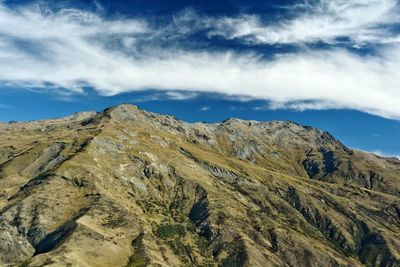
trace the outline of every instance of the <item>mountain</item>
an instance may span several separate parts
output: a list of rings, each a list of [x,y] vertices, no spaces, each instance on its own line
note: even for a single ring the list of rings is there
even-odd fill
[[[347,148],[327,132],[284,121],[261,122],[230,119],[214,124],[184,122],[170,116],[146,112],[133,105],[124,104],[99,112],[79,113],[65,118],[22,123],[16,122],[0,124],[0,266],[400,266],[400,160],[393,158],[385,158]]]

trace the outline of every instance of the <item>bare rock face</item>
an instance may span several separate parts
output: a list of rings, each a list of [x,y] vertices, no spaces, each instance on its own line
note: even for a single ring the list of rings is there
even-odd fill
[[[218,124],[185,123],[173,117],[146,112],[133,105],[121,105],[96,113],[81,113],[55,120],[0,124],[0,266],[400,266],[400,161],[349,149],[328,133],[289,122],[261,122],[230,119]]]

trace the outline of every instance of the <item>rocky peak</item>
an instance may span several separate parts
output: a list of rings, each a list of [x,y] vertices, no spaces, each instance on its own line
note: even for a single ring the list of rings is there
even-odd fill
[[[125,120],[134,119],[141,115],[142,111],[138,106],[130,104],[124,103],[126,104],[120,104],[106,109],[102,111],[103,114],[109,116],[113,118]]]
[[[96,115],[98,113],[94,111],[90,111],[86,112],[77,112],[69,116],[63,118],[66,119],[73,120],[77,121],[84,120],[88,119]]]

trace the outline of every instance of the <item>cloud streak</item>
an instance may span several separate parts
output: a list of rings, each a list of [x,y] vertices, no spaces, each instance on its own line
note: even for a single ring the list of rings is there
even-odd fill
[[[158,92],[154,92],[133,99],[131,100],[137,103],[141,102],[156,101],[171,101],[169,100],[177,101],[181,101],[185,100],[194,99],[200,95],[196,92],[184,91],[168,91],[162,92],[156,91]]]
[[[276,108],[285,106],[299,109],[346,108],[355,109],[390,118],[400,119],[400,80],[397,73],[400,68],[400,46],[393,41],[376,52],[375,56],[360,56],[342,48],[312,51],[306,48],[291,54],[279,54],[267,60],[257,53],[228,51],[195,51],[182,48],[162,48],[157,46],[158,39],[166,38],[165,33],[171,31],[171,24],[162,29],[152,27],[150,23],[142,20],[122,18],[105,18],[95,14],[79,10],[67,9],[56,11],[44,10],[34,6],[26,6],[12,10],[0,3],[0,81],[14,86],[62,88],[81,93],[85,87],[92,87],[102,95],[112,95],[136,90],[151,89],[167,90],[171,99],[180,99],[188,96],[177,91],[208,92],[215,92],[230,95],[240,95],[269,100],[277,104]],[[392,0],[381,0],[386,4],[381,6],[377,1],[370,1],[379,12],[371,21],[352,22],[351,30],[341,31],[354,33],[356,26],[375,25],[367,28],[361,35],[353,35],[355,40],[360,41],[377,25],[393,22],[391,12],[395,7]],[[302,37],[294,36],[294,42],[317,39],[331,41],[342,33],[332,36],[309,32],[305,29]],[[186,27],[179,34],[186,35],[191,33],[190,27]],[[236,35],[244,42],[252,34]],[[181,28],[189,22],[181,18],[179,22]],[[374,34],[367,38],[370,42],[379,37]],[[361,6],[361,0],[347,1]],[[332,9],[341,7],[331,7],[327,1],[320,2]],[[278,38],[275,42],[284,43],[286,39]],[[344,1],[334,1],[342,3],[342,8],[347,9]],[[138,45],[144,41],[150,42],[143,46]],[[352,18],[352,14],[346,14],[346,18]],[[362,20],[356,13],[356,20]],[[209,27],[205,22],[201,27]],[[210,18],[203,18],[206,23]],[[225,18],[216,18],[221,21]]]
[[[400,11],[397,0],[321,0],[315,5],[298,5],[292,8],[301,14],[290,19],[284,19],[272,24],[265,24],[259,16],[251,15],[245,15],[235,18],[226,17],[215,20],[211,20],[215,26],[210,35],[217,35],[222,36],[228,39],[237,39],[251,43],[262,44],[287,44],[310,43],[322,42],[332,44],[344,42],[348,42],[355,46],[361,46],[368,43],[399,43],[400,39],[398,35],[394,37],[389,27],[400,22]]]

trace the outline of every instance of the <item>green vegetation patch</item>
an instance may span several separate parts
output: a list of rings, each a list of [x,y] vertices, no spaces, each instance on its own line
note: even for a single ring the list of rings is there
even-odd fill
[[[160,226],[155,230],[155,233],[159,238],[166,239],[177,237],[180,237],[185,235],[185,229],[182,225],[176,224],[172,225],[168,224]]]
[[[146,255],[144,246],[143,241],[144,234],[142,232],[136,239],[132,241],[132,246],[134,250],[134,252],[129,258],[128,265],[127,263],[126,267],[144,267],[148,266],[150,261],[147,255]]]

